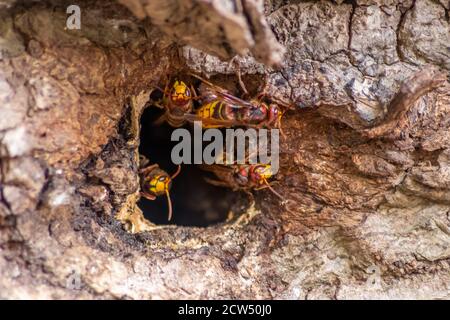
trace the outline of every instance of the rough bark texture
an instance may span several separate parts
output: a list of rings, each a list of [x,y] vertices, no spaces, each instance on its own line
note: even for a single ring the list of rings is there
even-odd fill
[[[290,1],[278,0],[233,2],[208,0],[150,1],[82,1],[82,30],[65,30],[66,4],[60,1],[37,1],[30,4],[2,0],[0,6],[0,298],[275,298],[279,299],[420,298],[450,298],[450,85],[447,78],[450,67],[450,3],[445,0],[424,0]],[[138,190],[137,157],[139,118],[151,87],[172,72],[198,71],[210,77],[234,73],[238,64],[220,60],[200,50],[228,59],[237,53],[249,55],[236,58],[242,72],[263,83],[276,98],[294,106],[284,117],[283,128],[287,136],[281,146],[281,169],[273,186],[291,199],[282,207],[276,197],[265,191],[256,192],[256,205],[232,221],[207,228],[157,227],[144,220],[136,204]]]

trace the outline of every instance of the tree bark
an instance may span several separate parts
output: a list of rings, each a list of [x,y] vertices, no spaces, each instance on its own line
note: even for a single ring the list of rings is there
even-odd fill
[[[404,298],[450,299],[450,85],[449,81],[450,3],[444,0],[279,1],[152,0],[80,1],[82,23],[80,31],[66,29],[68,2],[46,0],[31,3],[2,0],[0,10],[0,298],[68,298],[195,299],[202,298],[301,299]],[[255,191],[255,205],[233,220],[205,228],[154,225],[145,219],[136,204],[139,194],[138,162],[139,120],[152,86],[158,85],[170,74],[193,72],[237,83],[235,74],[239,68],[246,83],[264,86],[274,100],[292,106],[283,118],[280,169],[273,186],[288,199],[283,204],[267,190]]]

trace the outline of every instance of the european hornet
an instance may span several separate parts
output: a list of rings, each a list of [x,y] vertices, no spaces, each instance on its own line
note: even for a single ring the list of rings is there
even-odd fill
[[[176,172],[171,176],[166,172],[159,168],[158,164],[152,164],[139,170],[140,175],[141,195],[142,196],[149,200],[155,200],[157,196],[166,195],[168,204],[168,221],[170,221],[172,217],[172,205],[169,190],[170,192],[172,181],[180,172],[181,168],[179,165]],[[145,158],[141,158],[141,162],[143,159],[144,165],[149,161]]]
[[[203,165],[201,169],[214,173],[218,180],[207,178],[205,178],[207,182],[215,186],[231,188],[233,191],[241,190],[249,193],[250,190],[259,190],[267,188],[283,201],[285,200],[280,194],[273,189],[268,180],[272,178],[273,176],[272,168],[270,164],[239,164],[225,165],[219,164],[207,165]]]
[[[173,127],[180,127],[186,122],[185,115],[193,112],[193,101],[196,96],[195,89],[191,86],[189,87],[184,81],[175,80],[173,83],[171,88],[169,90],[169,81],[167,81],[164,89],[156,87],[158,89],[163,93],[162,101],[152,103],[156,106],[165,110],[165,113],[155,123],[159,123],[166,121]]]
[[[263,92],[248,102],[233,95],[226,90],[194,74],[190,74],[194,77],[202,81],[207,87],[202,89],[198,98],[201,99],[202,105],[191,114],[188,114],[184,117],[191,121],[202,121],[203,128],[217,128],[237,126],[252,127],[281,128],[281,119],[284,113],[278,104],[272,103],[268,104],[262,100],[267,95]]]

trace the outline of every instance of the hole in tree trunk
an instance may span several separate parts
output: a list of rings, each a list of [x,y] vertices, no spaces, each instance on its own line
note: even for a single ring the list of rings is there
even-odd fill
[[[192,165],[182,165],[180,174],[173,180],[170,192],[173,208],[173,219],[168,223],[168,208],[166,196],[161,196],[152,201],[141,197],[138,205],[147,219],[156,224],[174,224],[184,226],[199,226],[204,227],[225,221],[229,215],[230,211],[234,213],[241,213],[248,205],[248,198],[244,193],[234,192],[229,189],[214,186],[204,181],[207,173],[196,166]],[[156,163],[171,176],[177,170],[177,166],[171,162],[171,150],[178,142],[171,142],[171,133],[176,129],[165,123],[157,126],[153,122],[163,114],[162,110],[152,106],[145,110],[141,118],[141,127],[139,152],[149,160],[151,165]],[[185,127],[191,131],[189,124]]]

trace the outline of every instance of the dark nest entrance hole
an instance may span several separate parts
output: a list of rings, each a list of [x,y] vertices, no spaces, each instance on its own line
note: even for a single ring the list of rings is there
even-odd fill
[[[204,227],[226,221],[230,211],[234,213],[241,211],[249,204],[246,195],[239,192],[234,192],[229,189],[214,186],[206,182],[204,178],[208,174],[193,164],[181,165],[181,173],[174,179],[170,192],[173,208],[173,218],[169,223],[167,217],[168,211],[167,200],[163,195],[152,201],[141,197],[138,205],[147,219],[156,224],[172,224],[186,226],[197,226]],[[171,175],[177,170],[177,166],[171,162],[171,150],[178,142],[171,142],[171,134],[174,129],[166,123],[157,126],[153,122],[163,114],[163,110],[151,106],[145,109],[141,118],[141,127],[139,152],[153,163],[157,163],[159,167]],[[190,130],[190,126],[186,124],[186,128]]]
[[[231,211],[235,216],[242,213],[250,206],[250,198],[243,192],[234,192],[229,189],[214,186],[206,182],[204,178],[208,176],[213,179],[214,176],[202,170],[194,164],[182,165],[181,172],[172,183],[170,194],[172,200],[173,210],[172,220],[168,222],[167,217],[168,211],[167,200],[163,195],[152,201],[141,197],[138,205],[147,219],[156,224],[172,224],[184,226],[197,226],[204,227],[226,221]],[[150,105],[143,112],[140,123],[141,127],[139,153],[149,159],[150,164],[156,163],[171,176],[177,170],[177,166],[171,162],[171,149],[179,142],[171,142],[171,135],[174,129],[166,123],[159,125],[153,124],[165,111]],[[243,93],[240,89],[237,77],[224,75],[209,80],[239,95]],[[259,76],[249,75],[242,78],[252,96],[256,94],[264,83]],[[199,92],[200,81],[184,74],[178,74],[170,79],[182,79],[194,85],[195,91]],[[155,90],[150,97],[152,101],[156,101],[162,97],[162,93]],[[192,127],[189,123],[183,126],[192,132]]]

